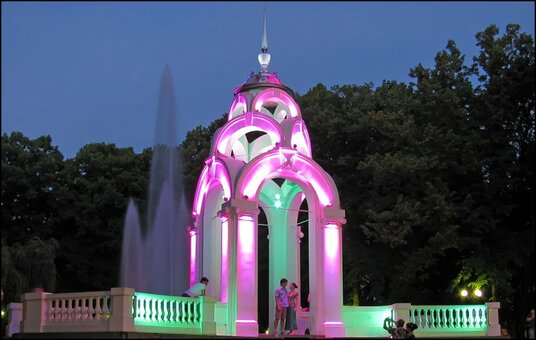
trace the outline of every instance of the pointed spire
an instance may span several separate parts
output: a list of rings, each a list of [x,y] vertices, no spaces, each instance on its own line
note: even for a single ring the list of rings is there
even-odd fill
[[[263,36],[261,46],[261,51],[262,53],[258,55],[258,60],[261,66],[261,73],[267,73],[268,66],[270,62],[271,56],[267,53],[268,49],[267,30],[267,18],[266,5],[264,9],[263,28]]]
[[[263,28],[263,36],[262,41],[261,50],[263,53],[267,53],[268,49],[267,30],[267,20],[266,5],[264,8]]]

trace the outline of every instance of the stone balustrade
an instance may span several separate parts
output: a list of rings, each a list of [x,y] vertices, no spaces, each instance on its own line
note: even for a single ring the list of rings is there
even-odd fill
[[[109,291],[53,294],[44,292],[35,292],[23,294],[22,311],[22,320],[20,324],[20,332],[25,333],[84,332],[150,332],[188,334],[216,334],[216,324],[214,320],[214,298],[210,297],[189,298],[174,296],[169,296],[136,292],[131,288],[113,288]],[[13,322],[12,329],[16,328],[16,322]]]
[[[227,304],[217,302],[211,297],[192,298],[135,292],[133,288],[113,288],[109,291],[53,294],[42,292],[35,292],[24,294],[22,304],[10,304],[8,330],[10,335],[18,332],[27,333],[83,332],[123,332],[207,335],[229,335],[229,328],[225,321],[228,310]],[[416,337],[467,337],[500,336],[499,312],[500,302],[489,302],[484,305],[414,305],[407,303],[401,303],[385,306],[342,306],[342,319],[347,337],[384,337],[388,334],[382,327],[384,318],[403,319],[417,324],[419,328],[415,331]],[[314,313],[302,311],[298,313],[300,335],[307,328]]]

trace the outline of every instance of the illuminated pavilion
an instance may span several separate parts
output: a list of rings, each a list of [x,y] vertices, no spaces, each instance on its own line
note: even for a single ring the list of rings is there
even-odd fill
[[[259,206],[264,210],[269,228],[269,292],[275,292],[281,278],[285,277],[292,281],[300,282],[300,237],[304,237],[297,219],[302,201],[307,200],[308,212],[309,285],[311,318],[310,322],[311,334],[331,336],[344,336],[344,326],[341,320],[342,297],[342,267],[341,228],[345,221],[336,186],[332,178],[312,158],[311,145],[308,132],[292,90],[283,84],[276,74],[268,71],[271,56],[268,52],[265,15],[262,53],[257,56],[262,69],[235,90],[227,123],[217,131],[212,141],[211,149],[198,181],[193,206],[193,225],[189,228],[191,249],[190,264],[190,281],[193,285],[204,275],[212,280],[207,288],[207,295],[228,306],[227,323],[231,335],[257,336],[259,332],[258,315],[258,228]],[[270,295],[269,304],[270,316],[274,315],[274,301]]]

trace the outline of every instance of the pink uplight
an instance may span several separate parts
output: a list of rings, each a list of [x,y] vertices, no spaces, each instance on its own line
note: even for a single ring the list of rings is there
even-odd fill
[[[190,237],[190,286],[193,286],[196,282],[197,281],[196,276],[196,250],[197,252],[196,245],[196,234],[191,234]]]
[[[339,257],[339,250],[340,246],[339,241],[339,231],[336,224],[328,224],[324,227],[325,247],[325,252],[327,260],[331,266],[338,266],[340,260]]]
[[[221,246],[222,252],[221,257],[222,255],[221,270],[221,302],[226,303],[228,300],[228,270],[229,266],[228,251],[228,222],[227,218],[222,218],[221,230],[222,234],[222,242]]]

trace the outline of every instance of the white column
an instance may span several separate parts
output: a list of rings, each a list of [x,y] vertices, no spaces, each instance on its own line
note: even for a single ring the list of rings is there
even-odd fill
[[[228,302],[229,324],[231,328],[231,335],[240,336],[258,336],[258,313],[257,292],[258,288],[257,275],[257,221],[259,210],[256,202],[244,200],[233,199],[224,204],[223,215],[228,221],[228,278],[227,296]]]
[[[323,295],[324,307],[323,324],[324,334],[326,338],[345,336],[345,329],[342,320],[343,293],[342,284],[342,230],[341,226],[346,222],[344,218],[344,210],[326,207],[323,213],[322,227],[323,245],[322,249],[323,259]]]

